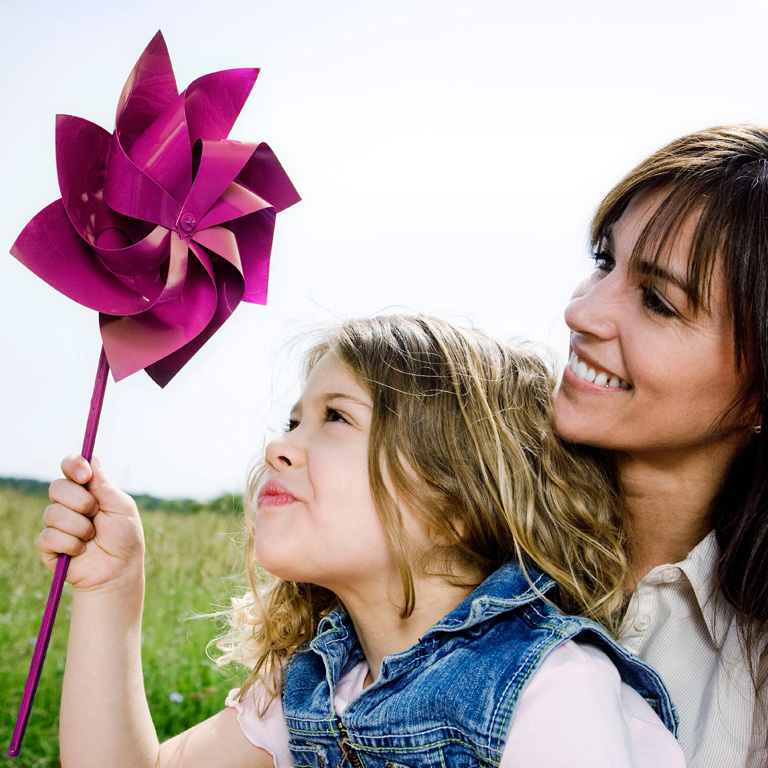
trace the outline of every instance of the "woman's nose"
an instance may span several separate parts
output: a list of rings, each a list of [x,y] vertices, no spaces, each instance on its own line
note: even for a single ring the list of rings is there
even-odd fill
[[[601,277],[597,274],[591,276],[578,285],[565,309],[564,318],[567,325],[573,332],[608,340],[617,334],[622,310],[620,296],[619,274],[613,272]]]
[[[301,463],[302,450],[292,433],[288,432],[281,435],[270,441],[267,445],[265,453],[265,459],[268,465],[274,469],[279,471],[288,467],[295,467]]]

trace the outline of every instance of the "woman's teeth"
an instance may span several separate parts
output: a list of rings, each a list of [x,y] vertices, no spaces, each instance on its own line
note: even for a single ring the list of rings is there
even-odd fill
[[[629,389],[630,385],[627,381],[623,380],[616,376],[602,371],[597,371],[578,359],[575,353],[572,354],[568,364],[571,370],[578,378],[600,386],[615,388]]]

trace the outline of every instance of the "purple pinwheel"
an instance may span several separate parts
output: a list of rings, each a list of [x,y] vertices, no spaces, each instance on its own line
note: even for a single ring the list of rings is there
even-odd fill
[[[114,134],[76,116],[58,115],[56,126],[56,158],[61,198],[43,209],[28,223],[12,247],[11,254],[50,285],[81,304],[98,311],[103,345],[82,453],[90,461],[109,369],[117,381],[143,368],[162,387],[170,381],[243,301],[266,304],[269,263],[276,213],[298,202],[300,197],[267,144],[247,144],[226,139],[255,83],[259,69],[231,69],[200,77],[179,95],[164,38],[159,31],[143,52],[128,79],[119,100]],[[13,758],[19,754],[70,558],[62,554],[58,562],[9,751]]]
[[[57,115],[56,150],[58,176],[62,197],[32,219],[14,244],[12,254],[51,286],[83,305],[99,311],[104,350],[116,381],[144,368],[161,387],[168,383],[242,302],[266,303],[269,260],[276,214],[300,199],[269,146],[225,140],[256,81],[259,69],[227,70],[200,77],[179,95],[164,38],[159,32],[146,48],[129,77],[119,101],[114,134],[77,116]]]

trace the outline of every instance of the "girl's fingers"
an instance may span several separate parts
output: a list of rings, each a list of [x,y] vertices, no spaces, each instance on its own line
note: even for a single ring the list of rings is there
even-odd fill
[[[64,479],[58,479],[53,481],[49,487],[49,498],[55,504],[57,503],[82,515],[92,517],[99,511],[99,504],[95,497],[86,489],[72,480]]]
[[[49,494],[51,501],[59,503],[89,517],[93,517],[99,510],[109,513],[132,516],[137,515],[135,503],[131,497],[109,481],[102,469],[99,459],[94,456],[90,465],[80,455],[70,455],[63,460],[61,467],[67,478],[54,481],[50,487]],[[84,486],[80,484],[81,479],[85,482]]]
[[[54,503],[46,508],[43,518],[44,523],[47,528],[52,528],[77,538],[84,542],[94,537],[96,531],[90,518],[63,505]]]
[[[37,543],[39,551],[44,558],[47,556],[63,554],[69,555],[73,557],[80,555],[85,551],[86,544],[80,539],[62,531],[54,528],[45,528],[39,536]]]

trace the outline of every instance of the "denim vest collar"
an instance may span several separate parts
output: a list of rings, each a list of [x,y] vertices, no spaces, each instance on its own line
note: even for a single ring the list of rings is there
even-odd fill
[[[384,657],[378,680],[389,680],[404,664],[409,665],[426,655],[449,634],[463,632],[506,612],[513,611],[538,599],[555,585],[553,580],[534,569],[526,569],[530,583],[519,565],[510,563],[502,566],[493,573],[451,611],[430,628],[416,645],[402,652]],[[351,619],[342,609],[335,609],[320,621],[316,635],[309,644],[309,648],[324,659],[327,681],[333,691],[339,679],[365,657],[356,635]]]

